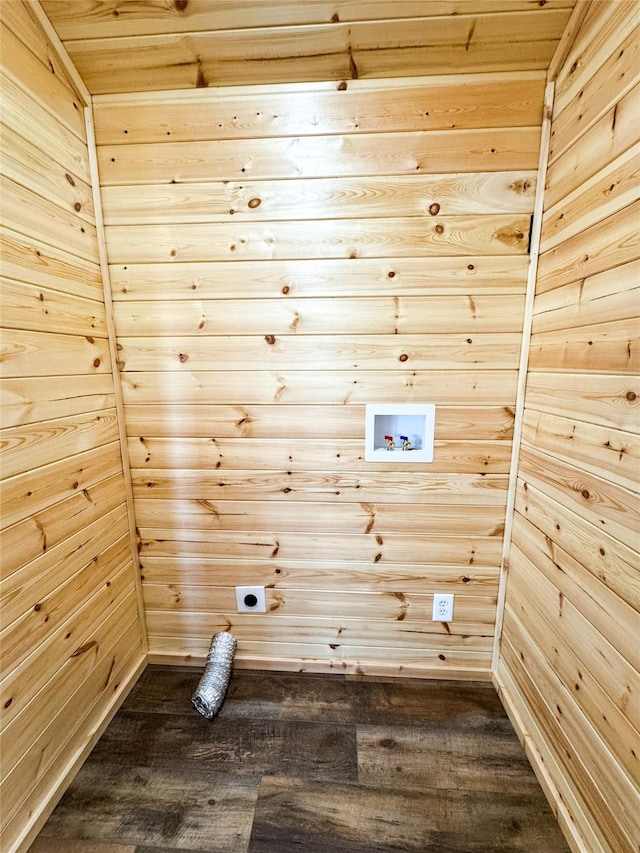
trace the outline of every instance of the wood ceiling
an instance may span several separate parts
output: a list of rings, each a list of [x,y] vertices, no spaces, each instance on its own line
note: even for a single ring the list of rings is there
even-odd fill
[[[42,4],[92,95],[134,91],[412,76],[456,73],[544,69],[548,66],[576,0],[348,0],[123,0],[43,0]]]

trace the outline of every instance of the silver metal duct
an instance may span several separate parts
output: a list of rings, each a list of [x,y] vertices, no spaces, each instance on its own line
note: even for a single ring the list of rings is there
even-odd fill
[[[192,703],[198,712],[208,719],[212,719],[221,707],[227,689],[231,671],[231,665],[237,642],[233,635],[227,632],[219,632],[213,636],[207,660],[207,664],[197,689],[192,698]]]

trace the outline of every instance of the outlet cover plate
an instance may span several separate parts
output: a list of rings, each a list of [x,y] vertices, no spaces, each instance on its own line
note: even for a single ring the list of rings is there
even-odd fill
[[[248,612],[267,613],[266,602],[265,587],[261,586],[235,586],[237,612]],[[255,603],[252,602],[254,597]]]
[[[453,620],[453,616],[454,594],[439,594],[435,593],[433,597],[433,608],[432,617],[433,621],[450,622]]]

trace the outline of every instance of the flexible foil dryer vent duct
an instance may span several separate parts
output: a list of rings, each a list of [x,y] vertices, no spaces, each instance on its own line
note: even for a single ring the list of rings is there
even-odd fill
[[[228,685],[233,657],[237,643],[236,639],[228,632],[219,632],[213,636],[207,660],[207,664],[197,689],[192,698],[192,703],[199,713],[211,720],[221,707]]]

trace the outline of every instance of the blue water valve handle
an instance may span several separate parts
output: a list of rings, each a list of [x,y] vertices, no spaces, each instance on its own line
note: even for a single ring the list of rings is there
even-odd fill
[[[401,435],[400,438],[402,442],[402,450],[405,451],[409,451],[411,448],[411,444],[408,438],[408,436],[405,436]]]

